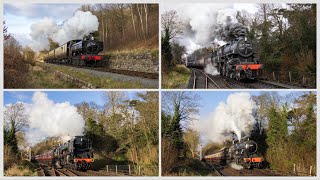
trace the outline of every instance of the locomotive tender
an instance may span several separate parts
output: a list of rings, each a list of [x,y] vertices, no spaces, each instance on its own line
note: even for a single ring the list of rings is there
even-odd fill
[[[54,166],[58,168],[68,167],[76,170],[80,170],[85,171],[89,169],[92,162],[94,161],[93,156],[92,143],[90,139],[83,136],[75,136],[74,138],[63,144],[49,151],[42,154],[38,155],[35,156],[35,160],[36,162],[45,164],[49,166]]]
[[[253,167],[259,168],[262,166],[263,158],[257,151],[258,149],[257,143],[255,141],[247,139],[248,140],[243,140],[239,142],[232,144],[232,146],[228,148],[224,148],[220,149],[217,153],[211,154],[204,156],[204,160],[208,162],[211,162],[220,164],[224,164],[235,163],[235,164],[243,166],[245,168],[255,168]]]
[[[245,29],[239,29],[234,34],[235,38],[227,42],[227,44],[218,47],[216,50],[212,51],[210,60],[217,69],[221,76],[223,76],[238,80],[249,79],[257,79],[259,75],[259,69],[263,69],[263,65],[259,63],[259,59],[257,51],[252,41],[248,39],[245,34]]]
[[[78,66],[92,65],[97,66],[102,66],[102,62],[103,58],[101,55],[98,55],[99,52],[103,51],[103,42],[94,40],[93,35],[88,41],[87,39],[81,40],[72,40],[48,52],[48,53],[44,58],[44,62],[48,63],[63,64],[68,64]]]

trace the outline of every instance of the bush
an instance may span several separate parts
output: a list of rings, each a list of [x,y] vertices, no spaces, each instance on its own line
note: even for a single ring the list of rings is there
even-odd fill
[[[17,158],[15,154],[16,153],[13,153],[11,146],[7,145],[4,145],[4,168],[5,170],[10,168],[11,167],[17,162]]]
[[[15,165],[13,166],[4,172],[4,175],[7,176],[36,176],[36,174],[35,170],[34,170],[27,168],[26,168],[22,166]]]
[[[178,160],[179,153],[175,146],[171,140],[167,138],[163,138],[162,141],[161,148],[162,152],[161,161],[162,171],[162,175],[168,175],[174,168],[175,167]]]

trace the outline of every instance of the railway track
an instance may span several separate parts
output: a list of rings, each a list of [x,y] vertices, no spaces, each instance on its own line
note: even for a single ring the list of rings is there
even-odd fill
[[[215,82],[215,80],[206,73],[203,71],[199,69],[191,68],[191,69],[193,72],[193,83],[192,88],[195,89],[221,89],[221,86]]]
[[[218,164],[212,164],[208,163],[210,166],[218,176],[284,176],[268,169],[244,169],[238,170],[233,168],[229,166],[222,166]]]
[[[67,169],[56,169],[52,167],[40,166],[37,170],[38,177],[39,176],[79,176],[78,174],[74,173],[71,171]]]
[[[159,79],[159,74],[154,73],[140,72],[135,71],[125,70],[112,69],[104,67],[100,67],[84,66],[76,66],[64,64],[53,64],[56,65],[60,65],[70,67],[84,69],[93,70],[95,71],[106,72],[120,74],[131,76],[142,77],[142,78],[153,79]]]
[[[221,172],[220,167],[219,167],[216,165],[211,164],[207,163],[214,171],[214,173],[218,176],[225,176],[225,174]]]
[[[195,68],[190,68],[192,71],[192,75],[189,82],[189,86],[187,87],[194,89],[292,89],[297,88],[297,87],[290,85],[280,83],[276,82],[261,80],[251,80],[237,81],[237,80],[219,76],[215,76],[205,73],[203,70]]]
[[[113,172],[108,172],[104,170],[97,170],[99,171],[92,170],[88,170],[84,172],[82,171],[78,171],[73,169],[67,168],[58,169],[53,167],[50,167],[44,164],[38,164],[39,166],[36,171],[38,176],[117,176],[121,175],[122,176],[126,176],[126,174],[118,172],[117,174]]]
[[[249,89],[287,89],[289,88],[287,85],[283,84],[270,82],[259,80],[252,80],[238,81],[233,79],[227,78],[225,78],[226,83],[227,82],[236,88]]]

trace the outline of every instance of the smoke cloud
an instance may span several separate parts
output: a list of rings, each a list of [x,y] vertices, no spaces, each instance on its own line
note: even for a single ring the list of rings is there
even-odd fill
[[[241,139],[242,135],[249,135],[252,129],[255,122],[255,117],[254,119],[253,113],[256,107],[255,102],[250,98],[250,94],[242,92],[240,93],[236,93],[229,95],[226,102],[221,102],[215,110],[210,114],[209,118],[204,121],[206,122],[202,124],[201,129],[207,139],[211,140],[212,142],[221,144],[224,140],[228,139],[231,132],[234,132],[239,140]]]
[[[61,25],[59,25],[53,20],[46,17],[38,22],[31,25],[31,31],[30,35],[33,41],[33,42],[30,46],[37,51],[49,48],[49,44],[48,40],[49,36],[54,41],[61,45],[71,40],[76,39],[82,39],[85,35],[89,35],[89,34],[98,30],[99,25],[98,18],[89,11],[85,12],[81,11],[77,11],[74,16],[67,20]]]
[[[210,75],[216,76],[220,74],[215,66],[211,63],[210,63],[206,65],[205,69],[204,69],[207,74],[212,74]]]
[[[233,8],[233,4],[214,4],[202,3],[200,4],[185,4],[181,5],[176,8],[179,16],[184,24],[183,30],[184,28],[183,34],[178,39],[179,43],[185,46],[189,55],[194,51],[200,48],[205,47],[211,46],[213,42],[222,45],[226,43],[225,41],[233,37],[235,33],[232,31],[236,30],[238,31],[240,27],[243,28],[244,26],[239,23],[236,18],[237,10]]]
[[[77,108],[69,103],[70,102],[56,103],[48,98],[47,94],[40,92],[35,92],[32,98],[32,104],[28,106],[27,111],[28,116],[29,114],[29,125],[31,129],[34,129],[37,134],[41,134],[50,137],[59,137],[65,141],[73,136],[82,135],[84,130],[85,122],[82,116],[77,112]],[[32,134],[27,137],[32,137]],[[35,133],[31,131],[30,133]]]

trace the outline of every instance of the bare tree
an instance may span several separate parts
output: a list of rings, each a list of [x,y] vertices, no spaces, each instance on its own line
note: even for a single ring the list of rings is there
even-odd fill
[[[21,103],[15,103],[17,104],[10,105],[5,108],[4,115],[4,128],[8,130],[9,128],[11,132],[15,134],[16,133],[23,130],[23,128],[27,127],[28,126],[27,117],[25,114],[25,109],[23,104]]]
[[[178,16],[177,11],[172,10],[166,12],[161,15],[161,19],[162,31],[163,37],[167,32],[170,40],[174,38],[178,36],[176,35],[182,34],[182,28],[183,24],[181,20],[180,20]]]
[[[172,115],[173,116],[175,111],[177,110],[179,114],[180,118],[180,122],[187,122],[193,120],[193,115],[195,115],[199,113],[199,102],[198,104],[200,97],[196,93],[183,91],[176,91],[172,92],[163,92],[162,99],[162,110],[168,114]]]

